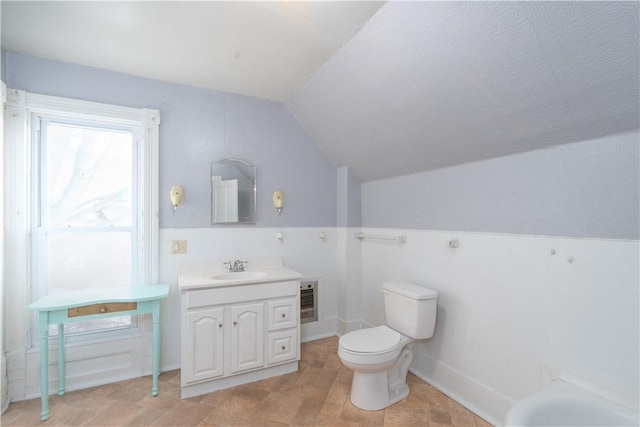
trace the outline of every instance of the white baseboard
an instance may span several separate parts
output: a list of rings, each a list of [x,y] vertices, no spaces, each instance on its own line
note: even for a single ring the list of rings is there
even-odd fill
[[[336,335],[341,336],[349,332],[364,328],[369,328],[374,326],[360,319],[347,321],[336,317],[337,322],[336,327]]]
[[[302,343],[316,340],[336,335],[336,330],[337,318],[327,319],[301,324],[300,339]]]
[[[485,420],[495,426],[502,426],[506,413],[513,403],[508,398],[450,367],[434,359],[423,353],[414,353],[414,360],[410,371],[420,378]]]

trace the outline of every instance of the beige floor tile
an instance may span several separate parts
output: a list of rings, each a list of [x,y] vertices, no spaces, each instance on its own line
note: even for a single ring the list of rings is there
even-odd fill
[[[320,368],[308,367],[303,373],[294,386],[292,392],[296,395],[304,399],[310,399],[324,402],[335,380],[338,371],[325,370]]]
[[[451,400],[446,395],[430,385],[426,384],[428,388],[428,399],[430,407],[436,407],[448,411],[449,409],[449,403]]]
[[[409,405],[403,402],[399,402],[385,409],[384,414],[384,426],[405,427],[429,426],[429,412],[427,407],[417,407],[413,405]]]
[[[305,400],[289,393],[283,393],[271,392],[262,403],[255,412],[256,417],[275,421],[288,424],[295,416],[303,404]]]
[[[453,425],[452,419],[448,409],[434,408],[429,408],[428,413],[429,411],[429,421],[432,423],[442,424]]]
[[[151,426],[158,425],[156,421],[166,413],[162,409],[151,408],[145,407],[142,412],[141,412],[132,420],[130,425],[138,427],[147,426]]]
[[[154,425],[161,426],[193,426],[198,424],[210,414],[215,409],[207,405],[203,405],[198,403],[193,403],[184,400],[171,408],[153,422]]]
[[[353,371],[349,369],[344,366],[342,366],[337,375],[336,378],[337,381],[345,382],[350,384],[352,383],[353,375]]]
[[[339,419],[342,420],[356,423],[368,426],[382,426],[384,422],[384,410],[370,411],[363,410],[354,406],[348,399],[343,406]]]
[[[68,426],[76,426],[89,425],[90,421],[94,418],[96,414],[94,411],[85,409],[80,409],[61,403],[57,403],[55,407],[56,412],[55,417],[57,424]]]
[[[79,396],[77,399],[69,400],[63,397],[60,401],[79,410],[89,408],[93,412],[97,414],[98,413],[113,405],[119,403],[116,400],[103,396],[96,395],[95,393],[90,393],[83,395]]]
[[[165,394],[160,394],[157,396],[145,396],[144,398],[137,402],[137,405],[148,408],[152,408],[159,409],[165,411],[171,408],[182,401],[179,397],[172,396],[168,396]]]
[[[324,404],[324,402],[312,400],[305,400],[293,419],[290,424],[294,426],[313,426]]]
[[[411,391],[408,398],[381,411],[363,411],[350,403],[350,391],[353,372],[342,365],[337,355],[338,338],[331,337],[302,345],[298,372],[186,399],[180,399],[180,370],[161,373],[159,380],[159,396],[151,397],[151,376],[66,393],[64,396],[50,395],[50,419],[45,423],[40,422],[40,399],[12,403],[0,420],[3,427],[22,426],[52,427],[57,426],[88,426],[92,427],[131,426],[139,427],[148,426],[301,426],[362,427],[376,426],[491,427],[488,423],[409,372],[407,379]]]
[[[415,383],[423,383],[425,382],[414,374],[410,372],[408,372],[407,375],[407,382],[408,384]]]
[[[451,400],[449,403],[451,417],[452,423],[456,426],[475,426],[474,414],[470,411],[462,406]]]
[[[255,383],[251,383],[249,384],[243,385],[235,387],[230,390],[231,395],[244,398],[248,400],[252,400],[257,402],[261,402],[271,393],[267,390],[254,386]]]
[[[342,404],[328,403],[325,402],[322,407],[319,414],[326,418],[332,418],[336,419],[339,418],[343,406]]]
[[[280,392],[282,393],[291,392],[302,374],[297,372],[292,373],[280,376],[271,391]]]
[[[361,424],[338,418],[330,417],[326,415],[321,414],[316,418],[315,426],[320,427],[360,427]]]
[[[475,424],[477,427],[491,427],[493,426],[489,423],[485,421],[485,420],[474,414],[474,418]]]
[[[329,354],[327,358],[326,362],[324,366],[324,369],[328,369],[335,370],[339,371],[343,366],[337,354]]]
[[[132,425],[133,420],[145,411],[146,408],[130,403],[120,401],[113,404],[98,413],[88,421],[88,425],[99,426],[123,426]],[[54,414],[51,419],[52,421],[56,419]]]
[[[269,391],[273,391],[273,388],[277,385],[281,378],[281,376],[277,376],[269,378],[256,382],[252,383],[253,386],[257,388]]]
[[[110,393],[105,395],[106,398],[109,398],[119,402],[136,403],[146,397],[151,395],[151,387],[142,386],[135,384],[126,384],[121,387],[115,389]]]
[[[430,393],[432,393],[432,387],[422,381],[418,383],[414,382],[408,383],[410,391],[409,390],[409,395],[404,402],[408,404],[417,406],[424,407],[430,406]]]
[[[244,425],[254,414],[260,403],[254,400],[251,400],[236,396],[228,395],[226,399],[215,406],[211,412],[202,420],[208,425],[234,425],[232,426]]]
[[[350,400],[351,384],[338,381],[334,381],[334,382],[325,400],[325,401],[329,403],[344,404],[348,398]]]
[[[289,426],[289,424],[262,418],[256,417],[247,421],[243,426],[252,427],[278,427]]]

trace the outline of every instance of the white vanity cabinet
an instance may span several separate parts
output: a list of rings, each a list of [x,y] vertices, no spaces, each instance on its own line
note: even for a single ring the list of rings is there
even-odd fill
[[[181,329],[181,375],[182,397],[185,398],[274,376],[297,371],[300,351],[299,298],[299,279],[275,282],[206,286],[181,289],[182,324]]]
[[[230,373],[236,373],[264,366],[264,302],[258,302],[249,304],[235,305],[229,307],[231,315],[231,329],[230,334],[231,338],[230,357]]]
[[[183,351],[181,367],[181,375],[184,383],[192,383],[224,375],[223,359],[224,355],[223,351],[224,339],[223,329],[224,323],[224,307],[191,310],[185,314],[183,333],[183,347],[194,350],[187,353]]]

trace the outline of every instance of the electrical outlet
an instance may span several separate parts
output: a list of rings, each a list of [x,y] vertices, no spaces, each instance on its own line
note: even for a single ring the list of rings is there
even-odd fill
[[[186,240],[172,240],[171,249],[171,253],[174,254],[184,254],[187,252],[186,247]]]

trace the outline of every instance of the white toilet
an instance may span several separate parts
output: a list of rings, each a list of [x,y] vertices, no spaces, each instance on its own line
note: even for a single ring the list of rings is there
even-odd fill
[[[385,282],[383,288],[386,319],[387,326],[382,326],[354,331],[343,335],[339,341],[338,355],[344,365],[354,370],[351,394],[351,400],[354,405],[364,410],[378,410],[389,406],[407,397],[409,393],[406,377],[409,366],[414,358],[409,344],[418,339],[425,339],[433,336],[436,320],[437,292],[414,284],[403,282]]]

